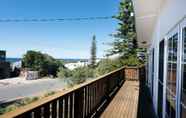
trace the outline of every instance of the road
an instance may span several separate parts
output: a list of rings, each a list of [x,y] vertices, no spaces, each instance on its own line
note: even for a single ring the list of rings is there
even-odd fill
[[[0,80],[0,103],[4,103],[8,102],[25,97],[36,96],[41,95],[48,92],[53,91],[65,89],[66,85],[63,80],[57,79],[49,79],[31,80],[24,80],[20,78],[14,78],[16,79],[12,79]]]

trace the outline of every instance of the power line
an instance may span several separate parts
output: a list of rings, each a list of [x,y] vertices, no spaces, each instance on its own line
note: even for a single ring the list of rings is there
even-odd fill
[[[0,22],[56,22],[71,21],[82,21],[97,20],[104,20],[113,19],[113,16],[106,16],[102,17],[86,17],[72,18],[35,18],[31,19],[33,18],[29,19],[0,19]]]

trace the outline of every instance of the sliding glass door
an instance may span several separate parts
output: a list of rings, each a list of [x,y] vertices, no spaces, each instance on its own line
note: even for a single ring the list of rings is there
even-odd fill
[[[168,52],[167,63],[167,70],[166,87],[166,117],[169,118],[176,118],[176,97],[177,93],[176,95],[177,85],[177,58],[178,42],[178,32],[176,31],[174,32],[170,32],[172,33],[168,36],[167,45]]]
[[[181,93],[180,108],[180,113],[181,111],[180,116],[182,118],[186,118],[186,21],[184,21],[181,25],[181,31],[182,47],[182,52],[181,67],[182,70],[181,71]]]

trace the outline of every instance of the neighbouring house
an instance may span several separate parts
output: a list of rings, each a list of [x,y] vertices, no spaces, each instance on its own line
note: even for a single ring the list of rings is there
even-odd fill
[[[79,61],[75,63],[68,63],[64,65],[64,66],[70,70],[77,69],[75,68],[87,66],[89,63],[86,61]]]
[[[149,88],[153,102],[154,109],[156,113],[159,118],[186,118],[186,0],[132,0],[133,2],[135,12],[136,26],[138,45],[141,47],[146,47],[148,50],[148,59],[147,68],[148,72],[147,73],[148,77],[147,84]]]
[[[8,62],[6,62],[6,51],[0,51],[0,79],[4,79],[10,77],[11,68],[10,67],[10,63]]]
[[[38,71],[31,71],[30,69],[24,68],[26,69],[22,69],[21,72],[20,76],[27,80],[36,80],[40,78],[39,73]]]

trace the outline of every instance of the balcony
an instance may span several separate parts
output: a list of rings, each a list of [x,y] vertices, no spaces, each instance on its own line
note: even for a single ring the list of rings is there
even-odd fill
[[[5,118],[64,118],[98,118],[96,117],[106,118],[152,118],[155,116],[153,111],[152,104],[151,100],[149,96],[147,87],[145,85],[145,67],[135,68],[124,67],[108,74],[98,78],[82,84],[74,87],[69,90],[65,91],[62,93],[58,93],[52,96],[47,97],[20,108],[14,111],[8,113],[1,116],[0,117]]]

